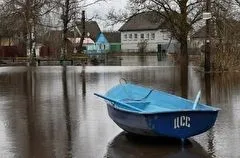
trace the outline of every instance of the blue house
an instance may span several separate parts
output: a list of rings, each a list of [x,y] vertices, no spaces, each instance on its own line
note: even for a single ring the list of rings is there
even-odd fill
[[[109,52],[110,46],[110,45],[107,39],[103,33],[101,31],[97,37],[95,44],[96,44],[96,53],[105,53]]]

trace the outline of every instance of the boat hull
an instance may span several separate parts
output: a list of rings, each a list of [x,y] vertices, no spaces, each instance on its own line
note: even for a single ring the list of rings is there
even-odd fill
[[[218,111],[184,111],[164,112],[145,114],[137,113],[126,111],[116,108],[112,104],[108,104],[108,113],[110,117],[119,127],[128,132],[136,134],[151,136],[164,136],[184,139],[188,138],[192,136],[200,134],[206,131],[211,128],[214,124],[218,115]]]

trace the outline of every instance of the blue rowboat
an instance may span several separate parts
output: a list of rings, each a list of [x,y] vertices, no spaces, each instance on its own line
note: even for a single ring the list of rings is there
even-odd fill
[[[185,139],[195,135],[201,134],[211,128],[214,124],[216,120],[218,112],[221,109],[198,103],[200,96],[200,91],[198,94],[194,102],[183,98],[160,91],[144,87],[137,85],[127,83],[125,84],[120,84],[114,87],[107,92],[104,96],[99,94],[93,93],[97,96],[102,98],[106,100],[108,109],[108,113],[110,117],[119,127],[128,132],[136,134],[152,136],[164,136]]]

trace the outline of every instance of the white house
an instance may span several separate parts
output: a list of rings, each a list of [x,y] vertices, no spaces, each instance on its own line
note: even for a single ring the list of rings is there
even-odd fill
[[[203,27],[198,30],[191,36],[190,45],[191,48],[200,48],[204,46],[206,37],[206,28],[205,26]]]
[[[147,43],[146,51],[149,52],[157,52],[161,51],[170,52],[174,52],[176,47],[177,47],[177,41],[171,37],[171,36],[170,32],[168,32],[166,27],[167,27],[162,18],[155,13],[153,12],[142,12],[131,17],[119,30],[121,33],[121,48],[122,52],[139,52],[139,43],[146,41]]]
[[[191,53],[201,53],[201,52],[203,53],[205,49],[206,32],[206,26],[204,26],[202,27],[195,32],[195,33],[191,35],[190,39],[189,46],[193,52],[188,52]],[[210,29],[210,33],[211,41],[218,40],[216,41],[220,40],[220,36],[218,36],[216,31],[216,27],[211,27]]]

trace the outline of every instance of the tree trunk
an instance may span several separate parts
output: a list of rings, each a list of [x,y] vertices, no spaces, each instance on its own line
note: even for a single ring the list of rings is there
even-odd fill
[[[180,66],[181,72],[180,76],[181,82],[180,80],[181,84],[181,95],[183,98],[187,98],[188,96],[188,52],[187,37],[183,38],[180,42],[181,46],[180,47]]]
[[[182,38],[182,40],[180,42],[180,61],[181,65],[185,65],[187,68],[188,64],[188,51],[187,36],[186,38]]]
[[[188,0],[181,0],[179,4],[180,9],[181,13],[181,25],[179,29],[180,31],[180,38],[179,36],[180,42],[180,54],[181,74],[181,83],[182,93],[182,97],[187,98],[188,96],[188,39],[189,27],[187,15],[188,15],[187,10],[187,4]]]
[[[23,39],[22,44],[23,52],[23,56],[26,56],[27,58],[27,49],[28,45],[27,47],[28,37],[28,32],[26,28],[24,31],[23,29]]]

